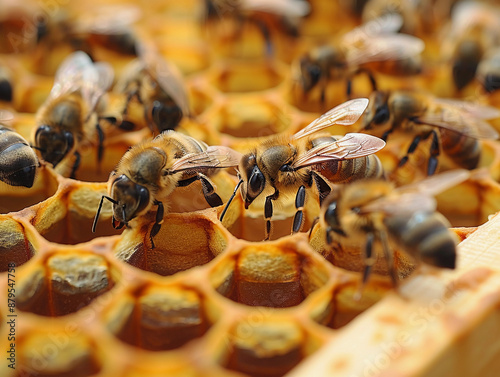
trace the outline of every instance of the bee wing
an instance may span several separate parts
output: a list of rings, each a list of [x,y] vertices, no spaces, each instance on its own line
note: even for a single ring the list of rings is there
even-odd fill
[[[76,28],[84,32],[89,32],[97,34],[107,35],[121,33],[129,30],[132,24],[139,20],[141,16],[141,10],[138,6],[128,5],[104,5],[94,8],[90,11],[86,8],[81,17],[78,16]]]
[[[411,184],[396,188],[393,195],[374,200],[374,201],[360,208],[360,213],[367,213],[380,211],[390,215],[403,214],[410,214],[416,212],[434,211],[436,208],[436,202],[434,196],[464,181],[470,177],[470,172],[464,169],[456,169],[441,173]]]
[[[288,17],[298,18],[306,16],[310,10],[310,5],[306,1],[300,0],[242,0],[240,4],[242,10],[253,10]]]
[[[138,46],[139,55],[143,61],[148,71],[161,87],[181,109],[184,115],[189,115],[189,105],[187,92],[182,75],[176,66],[166,61],[152,46],[143,43]]]
[[[392,12],[393,13],[388,13],[366,22],[343,35],[342,42],[347,45],[352,45],[366,39],[370,36],[388,34],[396,33],[403,25],[403,18],[399,14]]]
[[[297,169],[334,160],[341,160],[352,159],[369,155],[375,153],[380,150],[385,146],[385,142],[381,139],[372,135],[357,133],[349,133],[339,140],[334,142],[319,145],[305,152],[304,154],[300,155],[292,165],[293,168]]]
[[[490,119],[500,117],[500,111],[493,107],[471,103],[466,101],[442,99],[433,99],[435,103],[440,105],[438,110],[429,112],[416,118],[417,122],[451,130],[462,134],[469,137],[481,139],[497,139],[499,135],[495,129],[484,119]]]
[[[470,177],[470,172],[464,169],[455,169],[435,175],[414,183],[397,188],[395,191],[402,193],[418,192],[428,196],[434,196],[466,180]]]
[[[359,214],[366,214],[376,212],[381,212],[390,215],[396,215],[413,214],[417,212],[430,212],[436,210],[436,201],[433,197],[423,193],[413,192],[408,192],[397,195],[393,195],[377,199],[363,206],[359,209]]]
[[[369,102],[367,98],[359,98],[343,102],[345,103],[339,105],[320,116],[301,130],[292,136],[292,138],[297,139],[301,138],[324,129],[334,124],[345,125],[349,125],[355,123],[363,113]]]
[[[206,150],[202,152],[189,154],[175,161],[169,170],[173,172],[177,172],[185,170],[190,170],[200,168],[226,168],[238,166],[241,160],[242,156],[241,154],[228,147],[220,146],[209,146]]]
[[[76,51],[67,57],[60,65],[55,75],[54,84],[49,95],[49,98],[56,98],[64,94],[73,92],[80,89],[85,73],[92,67],[93,63],[89,56],[82,51]]]
[[[349,65],[356,66],[371,62],[391,60],[400,60],[412,57],[418,55],[424,50],[425,46],[424,42],[420,38],[405,34],[384,34],[367,37],[362,41],[355,44],[345,46],[346,50],[346,58]]]
[[[3,109],[1,109],[0,112],[0,122],[7,122],[13,119],[14,119],[14,115],[11,111]]]
[[[113,80],[114,75],[112,67],[108,63],[100,62],[94,64],[88,55],[82,51],[78,51],[73,53],[63,61],[56,73],[54,85],[49,95],[49,99],[53,99],[72,92],[80,91],[83,99],[88,105],[91,112],[97,103],[98,99],[102,96],[111,85]]]

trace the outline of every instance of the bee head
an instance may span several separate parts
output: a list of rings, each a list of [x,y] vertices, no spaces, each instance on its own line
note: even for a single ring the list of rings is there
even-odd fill
[[[345,237],[347,235],[342,228],[338,211],[338,202],[337,198],[333,198],[324,204],[324,220],[327,227],[327,242],[331,244],[330,233],[332,231],[340,235]]]
[[[305,56],[300,59],[300,81],[303,91],[307,93],[308,92],[317,85],[321,77],[321,67],[308,56]]]
[[[48,162],[53,164],[54,167],[71,151],[74,146],[74,137],[71,132],[63,130],[56,130],[48,125],[42,125],[38,127],[35,136],[35,143],[36,147],[40,152],[43,159]]]
[[[120,225],[126,224],[147,208],[150,203],[150,195],[147,188],[134,182],[125,175],[123,174],[114,180],[111,186],[111,198],[117,202],[113,204],[113,215],[114,219],[120,222]]]
[[[243,183],[241,189],[242,196],[245,201],[245,208],[247,209],[254,199],[259,196],[264,189],[266,182],[265,176],[261,171],[257,163],[255,154],[251,153],[243,156],[240,166],[240,170],[242,177]]]
[[[152,121],[160,133],[167,130],[171,130],[175,129],[182,119],[183,115],[181,108],[174,103],[163,103],[159,101],[154,101],[151,110]]]
[[[363,124],[362,129],[366,130],[371,129],[374,124],[375,126],[384,124],[389,121],[391,115],[389,110],[388,101],[388,93],[380,91],[374,91],[371,95],[369,104],[365,111],[363,119]]]

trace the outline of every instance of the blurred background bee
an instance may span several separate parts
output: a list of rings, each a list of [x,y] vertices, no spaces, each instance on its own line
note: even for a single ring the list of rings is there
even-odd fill
[[[23,186],[29,188],[33,186],[34,181],[39,162],[35,153],[26,140],[18,133],[1,123],[3,123],[13,118],[12,113],[0,109],[0,180],[12,186]]]
[[[308,2],[303,0],[205,0],[205,20],[209,23],[215,24],[218,26],[226,27],[225,34],[230,34],[235,40],[240,40],[245,26],[249,24],[256,26],[259,30],[264,40],[266,55],[269,56],[273,55],[273,48],[272,35],[276,32],[284,36],[299,37],[300,20],[310,12],[310,6]],[[233,21],[232,26],[222,21]]]
[[[74,4],[70,7],[59,7],[51,12],[45,17],[40,17],[36,22],[36,30],[34,46],[33,70],[38,73],[51,75],[54,73],[51,69],[55,63],[60,64],[59,56],[63,57],[74,51],[84,51],[94,61],[96,52],[99,48],[127,56],[133,57],[137,55],[136,47],[138,38],[133,28],[133,24],[141,18],[140,8],[132,5],[105,5],[91,6],[83,4]]]
[[[326,233],[326,243],[331,246],[335,241],[342,248],[342,241],[364,239],[364,270],[362,280],[362,287],[366,284],[376,257],[373,251],[375,242],[380,242],[388,266],[388,270],[395,286],[399,283],[395,269],[394,271],[393,257],[394,250],[400,250],[412,257],[415,261],[442,268],[454,269],[456,261],[456,239],[449,229],[451,225],[436,209],[436,202],[433,196],[469,178],[469,172],[460,169],[445,172],[412,184],[396,188],[392,182],[381,180],[362,180],[338,187],[323,203],[320,221]]]
[[[462,90],[474,79],[478,65],[489,50],[500,46],[500,29],[498,21],[500,17],[500,9],[497,4],[487,3],[476,1],[463,1],[456,4],[452,11],[450,24],[444,45],[443,52],[445,59],[451,61],[451,74],[453,82],[457,90]]]
[[[316,186],[319,192],[320,203],[331,191],[329,183],[346,183],[357,179],[383,176],[383,170],[379,160],[374,154],[385,146],[385,142],[376,137],[368,137],[369,135],[350,133],[339,139],[326,133],[308,136],[335,124],[348,125],[355,123],[368,105],[368,99],[361,98],[345,102],[324,114],[292,136],[279,135],[262,142],[251,151],[243,156],[239,164],[240,181],[220,217],[221,222],[240,185],[246,209],[258,198],[265,198],[264,209],[264,216],[266,220],[265,239],[269,240],[271,229],[271,219],[273,215],[273,203],[281,198],[295,197],[296,212],[293,223],[292,232],[299,232],[303,219],[303,209],[306,198],[306,190]]]
[[[117,126],[126,130],[134,129],[136,125],[127,117],[131,101],[135,100],[142,105],[145,123],[150,127],[153,133],[160,133],[167,130],[175,129],[182,119],[190,115],[188,95],[182,75],[176,66],[167,61],[150,45],[141,44],[138,48],[139,57],[130,62],[117,80],[113,92],[124,96],[125,102],[123,107],[118,114],[109,114],[108,119]]]
[[[370,102],[362,121],[362,130],[378,136],[383,132],[382,139],[387,140],[389,135],[396,129],[414,137],[405,155],[400,161],[399,168],[408,161],[409,157],[423,140],[431,138],[427,175],[431,175],[436,172],[438,165],[438,160],[441,150],[455,163],[462,168],[473,169],[478,166],[481,150],[479,139],[498,139],[498,134],[495,130],[485,119],[492,119],[500,116],[500,112],[497,108],[460,100],[436,98],[425,93],[410,91],[374,91],[370,97]]]
[[[374,91],[376,89],[376,82],[371,70],[378,68],[372,63],[394,61],[407,62],[420,54],[424,48],[423,41],[413,36],[397,33],[402,24],[402,18],[393,12],[370,21],[343,35],[340,40],[332,44],[323,44],[309,51],[292,64],[292,74],[302,96],[308,95],[316,88],[320,90],[319,101],[324,107],[327,84],[332,80],[345,80],[347,97],[351,97],[351,88],[352,78],[362,72],[367,73]],[[390,74],[397,73],[406,75],[419,73],[420,69],[419,63],[413,69],[411,64],[402,64],[398,66],[401,71],[389,70]]]
[[[210,206],[215,207],[224,204],[221,200],[209,178],[216,173],[219,169],[237,166],[241,158],[240,154],[227,147],[217,146],[209,146],[189,136],[173,131],[167,131],[150,140],[144,142],[129,149],[122,158],[108,180],[108,190],[109,196],[102,196],[91,231],[95,232],[96,227],[104,199],[111,201],[113,208],[112,224],[115,229],[120,229],[134,219],[141,216],[150,211],[153,206],[157,207],[155,221],[150,233],[151,244],[154,249],[153,237],[159,232],[165,211],[165,205],[168,210],[168,198],[175,188],[189,185],[196,181],[200,180],[204,197]]]
[[[103,146],[104,134],[99,124],[98,109],[98,101],[111,85],[113,80],[113,71],[110,65],[106,63],[93,63],[86,53],[79,51],[72,54],[62,63],[55,76],[55,81],[49,96],[37,112],[33,139],[35,143],[35,147],[40,153],[43,160],[50,163],[55,167],[61,166],[60,173],[64,175],[69,173],[70,178],[74,178],[80,162],[80,151],[84,148],[97,146],[97,160],[101,161],[103,154]]]

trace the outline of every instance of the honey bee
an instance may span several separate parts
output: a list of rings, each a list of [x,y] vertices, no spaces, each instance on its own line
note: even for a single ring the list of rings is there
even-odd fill
[[[410,61],[421,53],[424,48],[424,42],[418,38],[409,35],[396,33],[402,23],[402,18],[394,12],[367,22],[345,34],[336,45],[323,45],[313,49],[294,63],[292,67],[295,79],[299,84],[304,94],[308,93],[314,88],[319,85],[321,96],[321,103],[325,104],[325,90],[329,80],[346,79],[347,83],[346,93],[349,98],[351,94],[351,79],[359,73],[365,72],[369,77],[372,87],[376,91],[376,83],[369,67],[369,63],[394,61],[393,62]],[[400,74],[413,74],[415,70],[412,64],[400,64],[396,63]],[[405,72],[405,67],[410,68],[410,72]]]
[[[205,0],[205,19],[212,20],[229,15],[235,19],[237,28],[235,34],[240,36],[244,22],[255,23],[262,33],[265,41],[266,49],[268,55],[272,55],[271,29],[277,29],[285,35],[293,37],[297,37],[299,33],[300,20],[308,14],[310,10],[310,6],[308,2],[303,0],[272,0],[268,1],[264,0]]]
[[[124,129],[130,129],[135,126],[127,120],[128,107],[131,101],[135,99],[144,106],[144,117],[147,123],[156,127],[158,133],[176,128],[184,116],[189,116],[189,106],[188,95],[181,74],[175,66],[167,61],[157,52],[153,50],[150,46],[138,45],[139,58],[129,63],[122,75],[118,79],[114,87],[114,92],[124,94],[126,98],[124,107],[118,117],[108,117],[112,122]]]
[[[366,134],[349,133],[338,139],[326,133],[309,136],[334,124],[349,125],[357,121],[367,106],[368,100],[364,98],[358,98],[344,103],[330,110],[312,122],[303,129],[292,136],[278,135],[262,143],[249,153],[244,155],[239,164],[240,180],[221,215],[221,222],[238,189],[241,185],[241,195],[244,200],[246,209],[259,197],[265,197],[264,214],[266,221],[265,240],[269,239],[271,228],[271,219],[273,215],[273,203],[282,196],[287,197],[295,194],[295,206],[297,211],[294,218],[292,232],[298,232],[302,224],[306,193],[306,189],[316,185],[320,202],[332,191],[328,183],[345,183],[362,178],[383,176],[383,171],[380,161],[374,154],[385,146],[385,142],[378,138]]]
[[[75,50],[81,50],[92,56],[94,43],[110,50],[123,54],[136,56],[137,38],[132,29],[132,25],[142,16],[139,8],[131,5],[105,5],[94,7],[84,5],[81,9],[78,4],[72,4],[72,8],[61,8],[52,12],[46,17],[40,18],[36,25],[36,45],[41,54],[63,45],[68,45]]]
[[[65,159],[75,158],[71,170],[70,177],[74,179],[80,160],[80,148],[95,144],[93,139],[97,131],[98,139],[98,161],[102,160],[104,135],[100,126],[96,108],[101,97],[110,86],[113,80],[113,71],[110,65],[106,63],[93,63],[87,54],[81,51],[77,51],[66,58],[57,71],[54,84],[48,97],[36,114],[36,122],[37,126],[34,133],[35,148],[40,151],[42,159],[50,163],[55,167]]]
[[[441,149],[459,166],[470,170],[476,168],[479,162],[481,148],[478,139],[497,139],[498,133],[484,120],[500,117],[500,111],[494,108],[460,100],[435,98],[427,94],[410,91],[374,91],[370,97],[370,104],[365,113],[362,123],[362,129],[374,134],[378,133],[376,128],[388,124],[390,128],[381,136],[386,141],[390,133],[397,129],[404,131],[415,136],[404,157],[400,161],[399,166],[403,166],[408,160],[410,154],[414,152],[421,141],[430,137],[432,138],[428,163],[427,174],[430,175],[434,174],[438,166],[438,157]]]
[[[37,168],[39,164],[37,157],[34,151],[23,137],[16,132],[0,123],[0,180],[12,186],[23,186],[29,188],[33,186]],[[0,121],[5,121],[11,118],[13,115],[5,111],[0,111]]]
[[[499,8],[491,4],[486,4],[481,2],[467,1],[463,1],[456,5],[453,9],[451,17],[451,23],[450,30],[448,34],[448,48],[443,49],[444,53],[450,57],[452,65],[452,72],[453,82],[458,90],[462,89],[470,83],[474,78],[479,64],[487,51],[500,45],[500,29],[498,25],[498,19],[500,16]]]
[[[395,286],[398,282],[393,263],[393,248],[403,251],[419,262],[442,268],[454,269],[456,261],[456,240],[449,230],[451,226],[444,216],[436,211],[436,202],[433,196],[469,178],[469,171],[458,169],[445,172],[405,186],[395,188],[393,183],[385,180],[362,180],[341,186],[326,198],[322,206],[320,221],[326,232],[326,239],[328,246],[335,242],[341,244],[342,239],[366,239],[364,250],[365,264],[362,281],[362,285],[367,283],[374,261],[373,248],[375,241],[380,243],[388,266],[388,270]]]
[[[92,230],[94,233],[104,199],[109,200],[113,206],[112,226],[116,229],[120,229],[134,219],[150,211],[153,206],[157,206],[156,219],[150,233],[151,245],[155,247],[153,238],[160,230],[165,211],[164,203],[176,187],[186,186],[197,180],[201,182],[204,197],[209,205],[213,207],[223,205],[222,200],[216,192],[209,178],[219,169],[237,166],[242,155],[229,148],[221,146],[209,146],[189,136],[170,130],[131,148],[127,151],[111,174],[108,183],[108,190],[109,196],[102,196],[93,224]]]

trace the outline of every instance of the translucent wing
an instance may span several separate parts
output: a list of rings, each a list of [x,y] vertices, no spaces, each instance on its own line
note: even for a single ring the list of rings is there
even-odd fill
[[[400,195],[392,195],[378,199],[360,208],[359,213],[364,214],[376,212],[381,212],[390,215],[394,215],[413,214],[417,212],[428,212],[435,211],[436,207],[436,200],[431,196],[416,192],[409,193],[404,193]]]
[[[14,114],[10,111],[9,110],[1,109],[0,112],[0,122],[7,122],[13,119],[14,118]]]
[[[144,44],[138,45],[139,55],[145,65],[147,70],[165,92],[181,109],[184,115],[188,115],[189,111],[188,94],[183,80],[182,75],[176,66],[168,62],[151,46]]]
[[[393,191],[394,195],[390,195],[376,200],[361,208],[362,213],[381,211],[388,214],[405,214],[420,211],[434,211],[436,208],[436,202],[434,196],[464,181],[470,177],[470,172],[463,169],[455,169],[435,175],[414,183],[397,188]]]
[[[322,144],[315,147],[307,151],[296,159],[292,165],[293,168],[298,169],[304,167],[323,163],[334,160],[341,160],[352,159],[369,155],[375,153],[380,150],[385,146],[385,142],[380,138],[366,134],[356,133],[348,133],[341,139],[335,142]]]
[[[308,2],[301,0],[241,0],[240,6],[242,10],[249,10],[258,11],[288,17],[294,17],[298,18],[306,16],[310,10],[310,6]]]
[[[73,92],[81,88],[81,84],[87,71],[92,68],[93,62],[87,54],[81,51],[77,51],[68,56],[60,65],[55,75],[54,84],[49,95],[49,98],[56,98],[64,94]]]
[[[405,34],[389,34],[385,35],[373,36],[353,45],[346,46],[346,58],[349,65],[356,66],[371,62],[393,60],[403,60],[418,55],[424,50],[425,46],[424,42],[420,38]]]
[[[359,98],[345,102],[330,110],[316,119],[301,130],[292,136],[295,140],[319,131],[330,126],[335,124],[344,125],[349,125],[355,123],[363,113],[369,102],[367,98]]]
[[[342,43],[349,45],[353,45],[373,36],[396,33],[403,26],[403,20],[402,16],[396,13],[388,13],[366,22],[347,33],[342,38]]]
[[[484,120],[493,118],[500,117],[500,111],[495,108],[464,101],[443,99],[434,99],[434,102],[440,106],[434,111],[429,111],[425,114],[416,118],[417,122],[451,130],[462,134],[469,137],[478,138],[494,139],[498,138],[498,133],[489,123]]]
[[[76,28],[84,32],[90,32],[104,35],[122,33],[130,30],[131,25],[141,18],[141,9],[137,6],[121,4],[123,5],[104,5],[93,8],[90,11],[88,6],[81,12],[81,16],[77,20]]]
[[[82,97],[89,107],[89,110],[92,111],[100,98],[107,90],[111,86],[114,75],[112,67],[108,63],[100,62],[94,64],[88,55],[80,50],[69,55],[63,62],[56,73],[54,85],[49,95],[49,99],[57,98],[63,95],[75,92],[80,91]]]
[[[436,195],[466,180],[470,177],[470,171],[463,169],[455,169],[453,170],[447,171],[427,178],[417,182],[397,188],[396,191],[400,193],[411,192],[418,192],[430,196]]]
[[[235,151],[230,148],[222,146],[209,146],[206,151],[198,153],[189,154],[175,161],[169,170],[173,172],[177,172],[185,170],[192,170],[203,168],[226,168],[238,166],[242,157],[240,153]]]

